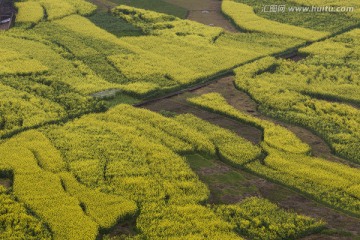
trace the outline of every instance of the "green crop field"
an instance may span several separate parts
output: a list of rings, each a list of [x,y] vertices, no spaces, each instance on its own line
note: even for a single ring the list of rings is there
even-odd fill
[[[360,239],[360,3],[356,0],[281,0],[277,1],[231,0],[7,0],[0,3],[0,239],[109,240],[132,239],[136,240],[187,239],[233,240],[238,239],[278,240],[297,239]],[[326,7],[320,11],[308,10]]]

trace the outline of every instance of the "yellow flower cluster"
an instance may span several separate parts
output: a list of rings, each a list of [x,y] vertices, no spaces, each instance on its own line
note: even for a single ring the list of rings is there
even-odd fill
[[[67,115],[63,108],[58,104],[50,101],[46,99],[36,97],[29,94],[23,91],[20,91],[4,85],[0,84],[0,134],[2,135],[11,132],[15,130],[19,130],[30,127],[43,124],[43,123],[61,119],[62,118],[67,116]]]
[[[200,133],[185,125],[147,110],[136,109],[127,105],[120,105],[104,114],[98,114],[83,118],[71,124],[67,124],[62,128],[50,130],[49,134],[59,149],[62,149],[71,169],[81,181],[93,186],[100,186],[108,190],[106,182],[110,181],[110,189],[116,193],[123,194],[129,199],[159,205],[165,199],[173,205],[170,209],[174,210],[185,204],[193,204],[206,199],[208,195],[208,191],[204,185],[200,183],[181,157],[173,153],[172,150],[180,153],[200,151],[214,154],[215,150],[213,143]],[[147,234],[160,234],[162,231],[151,232],[151,228],[157,228],[157,224],[138,224],[145,229]],[[161,221],[155,216],[146,214],[146,221]],[[173,227],[184,220],[178,219],[178,222],[172,220]],[[156,207],[159,215],[163,209],[161,205]],[[89,140],[79,141],[79,136]],[[187,218],[198,218],[196,214]],[[171,234],[179,234],[173,229]],[[141,213],[145,215],[145,210],[141,209]],[[105,174],[100,169],[106,169]],[[206,234],[202,232],[198,234]]]
[[[45,130],[47,134],[61,151],[68,164],[70,171],[74,173],[79,180],[87,185],[123,196],[127,199],[137,201],[140,206],[140,215],[136,225],[146,237],[175,237],[180,238],[214,236],[220,236],[225,239],[239,239],[226,222],[223,221],[208,209],[198,204],[208,198],[209,191],[204,184],[200,182],[182,157],[175,153],[198,152],[215,153],[215,146],[209,138],[191,127],[147,110],[137,109],[128,105],[120,105],[103,114],[96,114],[87,116],[58,128]],[[188,229],[188,225],[192,223],[197,224]],[[204,222],[199,219],[208,219]]]
[[[183,20],[167,15],[125,6],[120,6],[112,10],[114,14],[143,29],[148,36],[134,37],[127,37],[121,38],[121,45],[132,51],[131,54],[122,54],[110,56],[108,59],[117,67],[119,71],[125,74],[127,78],[143,81],[147,79],[167,88],[169,86],[189,84],[209,77],[216,74],[230,69],[237,65],[266,54],[281,51],[304,42],[295,38],[280,37],[281,40],[276,39],[277,36],[266,34],[233,34],[227,33],[220,29],[202,25],[191,21]],[[264,40],[259,44],[253,45],[261,38]],[[158,79],[157,83],[154,79]]]
[[[49,21],[65,17],[66,16],[68,16],[72,14],[75,14],[77,10],[76,9],[73,5],[65,1],[60,2],[56,0],[47,0],[43,1],[40,1],[40,3],[44,8],[46,10],[47,16],[47,20],[49,20]]]
[[[13,195],[8,193],[7,189],[0,185],[0,204],[1,208],[0,213],[0,239],[25,239],[34,240],[38,239],[49,240],[51,239],[51,233],[46,228],[43,222],[37,218],[33,216],[28,213],[26,208],[23,204],[16,201]]]
[[[88,15],[92,13],[96,10],[96,6],[84,0],[66,0],[61,2],[54,0],[27,0],[29,1],[16,3],[16,5],[19,9],[20,20],[16,19],[19,22],[30,22],[35,24],[39,22],[43,17],[44,9],[46,13],[47,20],[52,20],[62,18],[69,15],[77,13],[83,15]],[[41,15],[39,7],[40,5],[41,11]]]
[[[255,31],[274,34],[278,35],[282,35],[292,37],[303,39],[309,41],[315,41],[325,37],[331,33],[326,32],[322,32],[291,25],[286,24],[270,20],[257,16],[254,12],[252,7],[245,4],[241,3],[231,0],[223,0],[222,3],[222,9],[223,13],[233,20],[238,27],[250,31]]]
[[[225,32],[223,29],[218,27],[209,27],[199,23],[193,21],[185,20],[180,19],[173,16],[164,14],[131,7],[125,5],[121,5],[111,10],[113,14],[122,18],[136,26],[141,28],[144,32],[153,35],[157,35],[170,37],[183,36],[187,36],[191,35],[200,36],[207,39],[208,41],[212,41]]]
[[[7,169],[12,171],[14,175],[14,184],[13,189],[16,196],[20,201],[25,203],[32,211],[49,225],[53,234],[54,239],[94,239],[97,237],[99,228],[106,229],[110,228],[116,224],[118,220],[134,215],[137,211],[137,207],[135,203],[120,196],[111,195],[90,189],[81,184],[68,172],[66,172],[65,162],[61,158],[60,153],[42,133],[32,130],[21,134],[13,138],[0,146],[0,150],[2,158],[2,163]],[[83,210],[80,206],[84,206]]]
[[[14,177],[13,189],[15,196],[45,222],[50,226],[54,239],[74,239],[74,237],[81,236],[85,239],[95,239],[98,233],[98,228],[96,223],[84,213],[79,204],[78,200],[70,196],[62,187],[60,179],[58,175],[43,169],[39,166],[36,154],[28,148],[22,146],[23,139],[32,134],[33,132],[25,133],[13,138],[0,146],[1,157],[2,162],[6,165],[13,171]],[[47,145],[40,146],[50,152],[55,148]]]
[[[42,74],[47,72],[48,71],[48,67],[44,66],[40,61],[34,59],[30,59],[27,57],[23,55],[18,52],[4,49],[0,49],[0,53],[3,58],[3,62],[0,66],[0,76],[13,75],[21,75],[38,74]]]
[[[44,15],[44,10],[40,3],[38,2],[31,1],[27,1],[25,2],[16,2],[15,5],[18,10],[18,12],[16,16],[16,24],[21,23],[25,23],[36,24],[40,22],[43,19]]]
[[[192,70],[177,64],[169,59],[153,54],[149,53],[144,53],[142,54],[123,54],[111,56],[108,58],[127,78],[137,82],[140,81],[151,81],[156,83],[160,79],[168,80],[169,82],[174,81],[181,84],[185,84],[189,82],[192,82],[198,78],[199,78],[199,74]]]
[[[120,220],[136,217],[139,212],[136,227],[141,231],[138,237],[151,238],[179,238],[241,239],[233,230],[235,226],[232,221],[215,214],[211,208],[201,205],[208,199],[209,191],[179,154],[199,152],[213,155],[217,153],[233,163],[246,166],[262,154],[260,148],[251,144],[227,130],[222,129],[190,115],[180,115],[174,119],[165,117],[159,114],[127,105],[120,105],[104,113],[88,115],[64,125],[44,128],[41,132],[33,130],[21,133],[0,145],[1,169],[6,169],[14,174],[14,195],[46,223],[50,227],[54,239],[95,239],[101,229],[109,229]],[[296,216],[284,214],[280,224],[284,224]],[[256,228],[264,234],[271,234],[269,230],[264,230],[261,225],[251,227],[254,232]],[[295,234],[302,234],[305,229],[294,229]],[[251,216],[252,212],[247,210],[246,214]],[[304,219],[304,224],[311,220]]]
[[[294,239],[300,236],[322,229],[325,224],[323,221],[318,221],[312,218],[285,211],[277,206],[277,205],[265,199],[250,197],[239,203],[231,205],[224,205],[214,206],[214,210],[217,215],[234,225],[235,230],[243,234],[248,238],[257,240],[266,239],[272,240],[283,239]]]
[[[253,162],[246,165],[247,169],[274,181],[280,183],[311,196],[318,201],[356,216],[360,216],[359,201],[359,171],[342,164],[333,163],[326,160],[297,154],[285,154],[272,150],[269,155],[265,160],[265,165],[258,162]],[[354,181],[348,180],[355,176]],[[272,149],[268,146],[267,150]]]
[[[359,94],[360,88],[360,66],[358,62],[360,55],[360,31],[357,29],[299,50],[304,54],[311,54],[308,58],[296,63],[291,61],[279,60],[272,58],[265,58],[235,70],[236,76],[236,86],[250,94],[260,105],[260,110],[267,114],[280,119],[298,124],[310,129],[325,139],[337,154],[354,162],[360,162],[360,156],[357,150],[360,146],[360,135],[358,129],[360,129],[360,110],[346,103],[360,104]]]
[[[190,98],[189,101],[194,104],[228,116],[240,121],[254,125],[264,131],[264,139],[261,145],[263,149],[267,154],[263,164],[258,161],[253,161],[245,165],[245,168],[263,176],[286,185],[310,195],[314,198],[335,207],[359,216],[360,212],[359,190],[360,178],[359,170],[342,164],[330,162],[324,159],[315,158],[308,155],[310,150],[309,146],[300,141],[293,133],[284,128],[266,121],[255,118],[237,110],[227,103],[225,99],[220,94],[214,93],[210,93],[198,97]],[[239,165],[236,159],[229,158],[233,163]]]
[[[310,147],[299,139],[291,132],[285,128],[268,121],[259,119],[246,114],[239,111],[227,103],[225,99],[221,95],[217,93],[209,93],[201,96],[188,99],[188,101],[194,104],[208,109],[231,117],[235,119],[255,126],[263,130],[264,134],[263,138],[264,142],[268,144],[273,147],[285,152],[300,153],[307,153],[310,151]]]
[[[32,127],[71,116],[77,115],[84,112],[93,111],[98,104],[88,96],[84,96],[77,92],[73,87],[77,87],[85,93],[98,90],[101,84],[105,88],[113,85],[102,79],[84,64],[80,61],[75,61],[69,60],[63,57],[64,52],[62,50],[43,39],[38,35],[30,35],[26,39],[21,32],[17,32],[15,37],[11,37],[13,33],[10,31],[0,35],[0,39],[2,46],[0,53],[4,60],[0,67],[1,84],[0,115],[0,135],[6,134],[18,130],[25,128]]]
[[[22,54],[24,58],[6,62],[2,66],[4,74],[9,74],[13,68],[12,74],[48,74],[52,80],[58,81],[70,86],[74,90],[83,94],[90,94],[110,89],[116,89],[138,96],[144,96],[161,91],[167,91],[199,81],[203,81],[212,76],[229,70],[238,65],[260,56],[285,50],[301,43],[299,39],[289,38],[267,34],[232,34],[224,32],[223,30],[167,15],[124,6],[115,9],[114,14],[142,27],[148,31],[149,36],[119,38],[96,26],[89,20],[79,15],[86,15],[93,11],[93,5],[83,0],[57,2],[53,1],[34,0],[25,2],[19,2],[19,21],[23,22],[30,21],[25,13],[36,12],[32,8],[40,10],[43,5],[49,18],[39,22],[39,18],[31,17],[38,24],[30,30],[23,28],[14,28],[7,33],[1,35],[2,48]]]
[[[120,196],[106,194],[99,191],[92,190],[81,184],[73,177],[73,175],[67,172],[60,173],[60,175],[63,185],[67,193],[79,200],[84,208],[86,213],[91,216],[100,227],[104,229],[109,229],[115,225],[119,220],[122,220],[128,217],[133,217],[137,211],[137,207],[135,203]]]
[[[261,149],[253,145],[249,142],[241,138],[232,132],[213,125],[190,114],[183,114],[176,117],[175,119],[185,125],[190,126],[200,132],[211,140],[215,146],[218,154],[222,159],[227,160],[231,163],[236,163],[236,165],[243,165],[260,157],[261,153]]]
[[[151,203],[143,206],[141,214],[138,219],[139,230],[143,233],[142,235],[150,239],[204,239],[239,240],[243,239],[233,231],[233,226],[215,214],[209,208],[196,204],[174,205]]]
[[[140,236],[157,239],[162,238],[185,238],[240,239],[232,230],[232,226],[213,213],[210,209],[199,204],[208,198],[209,191],[204,184],[199,181],[197,177],[178,153],[186,153],[201,152],[214,155],[216,152],[238,164],[245,164],[258,157],[261,153],[260,148],[253,145],[227,130],[222,129],[190,115],[181,115],[173,119],[165,117],[151,111],[137,108],[127,105],[119,105],[103,114],[97,114],[89,115],[60,127],[45,130],[46,134],[61,151],[70,169],[80,181],[91,187],[123,196],[127,199],[137,201],[139,205],[140,214],[137,220],[137,227],[141,232]],[[82,192],[81,189],[74,192]]]

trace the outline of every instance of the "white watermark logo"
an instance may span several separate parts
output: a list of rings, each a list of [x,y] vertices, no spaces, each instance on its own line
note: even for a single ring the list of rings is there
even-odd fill
[[[354,7],[346,6],[294,6],[278,5],[264,5],[262,8],[262,12],[269,13],[275,13],[296,12],[312,12],[317,13],[328,12],[332,13],[343,12],[354,12],[355,8]]]

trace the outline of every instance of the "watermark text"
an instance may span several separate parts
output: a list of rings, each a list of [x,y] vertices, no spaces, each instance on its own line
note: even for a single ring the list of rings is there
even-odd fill
[[[328,12],[332,13],[347,12],[354,12],[355,8],[350,6],[296,6],[276,5],[264,5],[261,11],[267,13],[275,13],[296,12],[310,12],[317,13]]]

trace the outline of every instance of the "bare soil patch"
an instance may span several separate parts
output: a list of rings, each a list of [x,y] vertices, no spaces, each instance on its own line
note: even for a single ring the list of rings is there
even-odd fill
[[[241,123],[218,114],[212,113],[193,106],[186,101],[187,98],[212,92],[217,92],[223,95],[229,103],[231,105],[242,112],[246,112],[251,115],[266,120],[271,121],[288,129],[294,133],[304,142],[311,146],[313,156],[323,158],[332,161],[341,163],[356,168],[360,168],[359,164],[353,163],[334,155],[328,144],[320,137],[313,133],[309,130],[293,124],[285,123],[276,119],[268,117],[259,112],[257,103],[247,94],[235,88],[233,76],[226,76],[203,87],[180,94],[175,96],[144,104],[142,107],[158,112],[164,110],[180,114],[187,113],[191,113],[209,122],[231,130],[255,144],[257,144],[261,141],[262,133],[260,130],[250,125]]]
[[[173,112],[177,114],[181,114],[190,113],[200,118],[218,126],[229,129],[248,140],[257,145],[261,140],[262,136],[262,132],[258,129],[249,125],[240,123],[234,120],[230,119],[218,114],[209,112],[195,107],[191,105],[186,102],[186,98],[190,96],[188,92],[174,97],[153,102],[141,106],[142,107],[156,112],[165,111]]]
[[[110,11],[111,9],[112,8],[117,6],[117,4],[111,1],[107,0],[87,0],[92,3],[98,7],[98,10],[105,11]]]
[[[115,89],[109,89],[107,90],[106,90],[92,94],[91,95],[92,97],[97,98],[103,99],[108,98],[112,98],[116,96],[116,94],[121,90]]]
[[[218,164],[213,167],[205,167],[198,170],[198,173],[202,175],[221,174],[227,173],[232,170],[226,165],[224,164],[218,165],[220,164]]]
[[[238,32],[235,26],[233,26],[229,20],[222,14],[221,9],[221,2],[223,1],[217,0],[190,0],[192,1],[186,0],[163,0],[175,5],[180,6],[188,10],[188,19],[207,25],[221,27],[226,30],[232,32]]]
[[[295,62],[297,62],[304,59],[308,57],[308,56],[309,55],[300,53],[297,51],[293,52],[292,52],[288,54],[286,54],[282,56],[281,57],[281,58],[291,60]]]
[[[118,237],[115,239],[125,239],[130,236],[134,236],[137,234],[136,227],[136,222],[135,218],[124,222],[121,222],[115,225],[111,230],[108,235],[111,237]]]
[[[12,185],[12,181],[10,179],[6,178],[0,178],[0,185],[6,188],[10,188]]]
[[[320,237],[324,237],[323,239],[354,239],[355,236],[360,236],[360,220],[356,218],[349,216],[320,204],[307,198],[302,195],[295,192],[279,186],[275,184],[267,184],[263,183],[259,185],[259,189],[261,193],[261,195],[272,201],[276,203],[283,208],[294,211],[297,213],[313,217],[318,219],[322,219],[327,222],[327,227],[332,230],[333,234],[323,234],[315,235],[320,238],[304,238],[307,239],[321,239]],[[341,236],[343,235],[336,232],[342,233],[349,236]]]
[[[341,233],[341,232],[339,233],[335,233],[332,235],[331,236],[327,234],[315,234],[301,238],[303,240],[351,240],[358,239],[358,237],[350,236],[341,236],[344,235],[348,235],[345,233]]]
[[[360,236],[360,220],[322,205],[306,197],[301,194],[252,174],[236,168],[231,167],[219,160],[214,159],[215,165],[194,170],[202,181],[207,184],[211,192],[209,202],[215,204],[229,204],[238,202],[247,197],[254,196],[264,197],[284,208],[302,214],[321,219],[327,222],[328,233],[314,234],[303,239],[342,239],[340,240],[352,239],[356,236]],[[281,122],[263,115],[257,109],[257,103],[253,100],[245,93],[236,89],[233,84],[234,78],[230,77],[224,77],[204,87],[183,93],[179,95],[142,105],[142,107],[158,112],[164,110],[180,114],[185,113],[191,113],[209,122],[231,130],[243,137],[256,144],[261,141],[262,132],[254,127],[244,124],[238,122],[218,114],[212,113],[193,106],[186,102],[186,98],[211,92],[218,92],[222,94],[231,105],[240,110],[248,113],[256,117],[272,121],[285,127],[292,131],[303,141],[309,144],[312,148],[312,152],[314,156],[322,157],[329,160],[347,164],[353,167],[359,167],[357,165],[333,155],[328,145],[319,137],[308,130],[294,125]],[[235,175],[240,173],[241,177]]]
[[[283,122],[273,118],[267,117],[257,110],[258,104],[247,94],[235,88],[234,83],[234,77],[230,76],[222,78],[215,82],[207,86],[196,90],[192,92],[199,95],[211,92],[217,92],[221,93],[232,106],[255,117],[274,122],[288,129],[294,133],[304,142],[310,145],[312,149],[313,156],[317,157],[321,157],[331,161],[338,162],[342,163],[355,168],[360,168],[359,164],[353,163],[334,155],[331,149],[327,143],[320,137],[313,133],[311,131],[299,126]]]
[[[337,211],[322,205],[312,200],[305,197],[301,194],[257,176],[240,169],[229,166],[218,159],[212,157],[211,161],[212,165],[208,167],[192,168],[198,175],[201,181],[207,184],[210,191],[210,197],[208,201],[211,204],[233,204],[239,202],[248,197],[254,196],[268,199],[283,208],[301,214],[313,217],[318,219],[322,219],[327,222],[328,233],[317,234],[306,237],[303,239],[339,239],[343,240],[352,239],[356,236],[360,236],[360,220]]]

